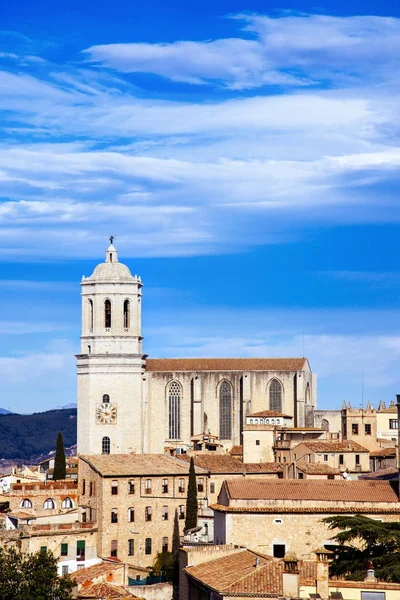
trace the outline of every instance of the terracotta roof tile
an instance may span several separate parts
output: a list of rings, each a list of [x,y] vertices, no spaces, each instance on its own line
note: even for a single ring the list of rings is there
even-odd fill
[[[115,570],[123,567],[123,563],[118,563],[114,564],[110,562],[103,562],[81,569],[72,573],[71,577],[79,584],[81,584],[89,580],[95,579],[101,576],[106,576]]]
[[[398,479],[398,469],[395,467],[388,467],[390,468],[380,470],[373,472],[360,475],[360,479],[367,479],[365,480],[373,479],[380,480],[378,479],[389,480],[393,480]]]
[[[370,457],[389,457],[396,456],[396,448],[380,448],[382,449],[371,451],[370,453]]]
[[[249,417],[283,417],[292,419],[293,417],[289,415],[279,412],[268,410],[258,412],[247,415],[246,414],[246,418]]]
[[[243,454],[243,446],[241,445],[234,445],[229,452],[230,455],[233,456],[240,456],[240,458]]]
[[[339,452],[343,453],[350,452],[369,452],[367,449],[356,442],[351,440],[337,441],[332,441],[319,440],[315,441],[305,441],[300,443],[304,445],[311,450],[315,452],[322,452],[330,453]]]
[[[175,457],[170,456],[166,454],[111,454],[109,455],[81,455],[80,458],[91,466],[103,476],[128,476],[147,475],[151,476],[164,475],[184,475],[189,473],[189,465],[185,462]],[[203,472],[198,467],[197,471]]]
[[[340,474],[340,469],[335,469],[326,464],[320,463],[307,463],[299,460],[296,464],[297,469],[306,474],[325,475],[331,474],[336,475]]]
[[[307,363],[307,359],[303,358],[165,358],[163,359],[147,359],[146,364],[146,370],[154,372],[211,371],[300,371],[304,369]]]
[[[229,454],[225,455],[216,455],[212,453],[201,454],[193,455],[194,463],[195,465],[204,469],[211,473],[218,474],[239,473],[237,474],[250,473],[275,473],[283,471],[283,464],[274,462],[258,463],[244,463],[238,460]],[[180,455],[180,459],[189,462],[191,457],[187,455]]]
[[[336,514],[359,514],[361,511],[359,506],[354,505],[340,506],[336,505],[331,506],[313,507],[301,505],[299,506],[283,506],[279,505],[259,506],[238,506],[229,506],[218,504],[211,504],[210,508],[216,511],[226,513],[268,514],[319,514],[323,515]],[[387,514],[400,515],[400,503],[394,503],[388,508],[378,503],[371,503],[371,506],[362,506],[362,514],[369,514],[380,515]]]
[[[398,503],[398,497],[390,482],[384,481],[372,481],[364,480],[360,481],[334,480],[307,480],[253,479],[232,479],[224,482],[231,499],[280,500],[289,500],[296,501],[300,500],[346,502],[391,502]]]
[[[106,599],[107,600],[116,598],[121,600],[127,598],[138,598],[135,596],[130,596],[127,590],[121,587],[116,586],[106,583],[99,583],[91,586],[80,591],[78,597],[83,598],[92,598],[102,600]]]
[[[186,573],[208,587],[217,591],[225,596],[236,595],[268,594],[282,596],[283,592],[282,584],[283,562],[256,553],[249,550],[245,550],[185,569]],[[298,561],[299,574],[301,583],[311,580],[315,581],[316,575],[316,561]]]

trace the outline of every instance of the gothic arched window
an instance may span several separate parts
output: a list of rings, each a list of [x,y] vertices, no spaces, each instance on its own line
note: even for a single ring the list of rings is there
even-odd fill
[[[123,316],[124,328],[129,328],[130,326],[130,302],[128,299],[124,301],[123,310]]]
[[[269,410],[274,411],[281,413],[282,411],[282,385],[277,379],[273,379],[270,384],[269,391]]]
[[[70,497],[66,497],[62,502],[62,508],[73,508],[73,502]]]
[[[308,382],[307,384],[305,394],[305,404],[310,404],[311,402],[310,384]]]
[[[89,307],[89,328],[91,332],[93,329],[94,321],[93,302],[90,298],[88,301]]]
[[[177,382],[174,381],[170,383],[168,391],[168,399],[169,421],[169,439],[180,439],[180,414],[181,392],[181,385]]]
[[[22,500],[20,504],[20,507],[23,508],[32,508],[32,504],[31,500],[26,498],[27,499]]]
[[[110,300],[106,300],[104,304],[104,310],[105,324],[105,328],[111,328],[111,304]]]
[[[110,438],[106,436],[102,438],[102,454],[110,454]]]
[[[321,422],[321,428],[326,431],[329,432],[329,429],[330,425],[328,420],[324,418]]]
[[[232,435],[232,392],[231,385],[227,381],[223,381],[219,388],[219,409],[220,439],[224,440],[231,439]]]
[[[56,508],[56,505],[52,498],[48,498],[44,503],[44,508],[45,510],[54,509]]]

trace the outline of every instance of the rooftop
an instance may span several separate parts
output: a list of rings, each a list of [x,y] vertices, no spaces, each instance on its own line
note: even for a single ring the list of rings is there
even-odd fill
[[[315,475],[339,475],[341,470],[335,469],[326,464],[320,463],[309,463],[300,461],[296,463],[296,468],[302,472],[306,474]]]
[[[246,415],[246,417],[263,417],[267,418],[280,417],[288,418],[292,419],[293,417],[289,415],[274,411],[269,410],[265,410],[263,411],[262,411]]]
[[[108,583],[98,583],[86,588],[82,589],[78,594],[78,598],[86,599],[105,600],[117,599],[122,600],[134,600],[137,596],[130,595],[128,591],[121,587],[116,586]]]
[[[208,371],[301,371],[307,366],[307,359],[303,358],[165,358],[163,359],[147,359],[146,364],[147,371],[157,372]]]
[[[210,588],[220,593],[228,596],[260,594],[265,595],[273,594],[279,596],[283,595],[282,582],[284,563],[249,550],[239,552],[194,566],[185,568],[186,573]],[[316,577],[316,561],[297,561],[300,573],[300,581],[304,583],[314,581]]]
[[[240,500],[286,500],[299,501],[306,500],[310,501],[343,502],[372,502],[399,503],[398,497],[394,486],[388,481],[376,481],[364,480],[360,481],[336,480],[292,480],[270,479],[233,479],[223,482],[229,498]]]
[[[241,445],[234,445],[229,452],[230,455],[233,456],[241,457],[243,454],[243,446]]]
[[[194,463],[196,467],[200,467],[214,474],[221,474],[236,473],[240,474],[249,473],[275,473],[283,471],[283,465],[275,462],[255,463],[243,463],[232,456],[228,454],[224,455],[207,453],[205,454],[201,454],[193,455]],[[180,460],[190,462],[190,455],[180,455]]]
[[[380,448],[382,449],[371,451],[370,453],[370,457],[395,457],[396,455],[396,448]]]
[[[100,454],[98,455],[81,455],[80,459],[90,465],[101,475],[106,477],[109,476],[135,476],[146,475],[150,476],[175,475],[187,475],[189,471],[189,463],[165,454],[114,454],[106,455]],[[204,471],[196,467],[197,472],[203,473]]]
[[[314,441],[309,441],[299,442],[303,445],[314,452],[321,453],[332,453],[339,452],[343,453],[350,452],[369,452],[368,449],[355,442],[351,440],[337,441],[333,441],[318,440]]]
[[[99,563],[92,566],[80,569],[71,574],[72,578],[79,584],[82,584],[87,581],[103,576],[107,576],[117,569],[123,568],[123,563],[115,563],[103,561]]]

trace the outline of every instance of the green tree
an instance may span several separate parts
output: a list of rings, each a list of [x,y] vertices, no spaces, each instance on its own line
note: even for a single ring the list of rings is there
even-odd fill
[[[53,476],[53,480],[61,480],[66,478],[66,460],[64,448],[63,438],[61,432],[59,432],[57,437],[56,452],[55,459]]]
[[[0,548],[0,600],[72,600],[71,592],[74,584],[69,576],[57,577],[57,560],[52,553],[41,551],[31,554],[24,554],[13,548],[5,550]]]
[[[175,583],[177,575],[178,567],[178,554],[174,552],[159,552],[156,558],[151,569],[151,575],[157,576],[164,575],[169,582]]]
[[[188,485],[188,491],[186,505],[185,531],[193,528],[197,527],[198,506],[197,497],[197,487],[195,471],[193,456],[192,458],[191,456],[190,463]]]
[[[349,516],[342,516],[338,515],[324,519],[331,530],[340,530],[332,539],[337,545],[330,547],[334,554],[334,558],[330,566],[330,572],[332,576],[338,576],[354,580],[363,580],[366,575],[368,562],[371,561],[375,570],[375,575],[380,581],[400,582],[400,523],[378,521],[361,515]]]

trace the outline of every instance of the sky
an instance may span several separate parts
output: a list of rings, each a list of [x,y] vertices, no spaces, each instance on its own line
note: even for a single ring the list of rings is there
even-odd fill
[[[57,0],[3,0],[0,10],[0,268],[1,331],[0,370],[2,393],[0,406],[18,412],[36,412],[76,401],[75,353],[79,351],[80,319],[80,280],[103,260],[109,236],[114,235],[120,259],[143,278],[144,286],[143,320],[144,352],[153,357],[190,356],[307,356],[318,379],[318,407],[340,409],[343,399],[355,406],[392,400],[400,389],[399,237],[400,144],[400,4],[388,1],[273,2],[226,0],[148,2]]]

